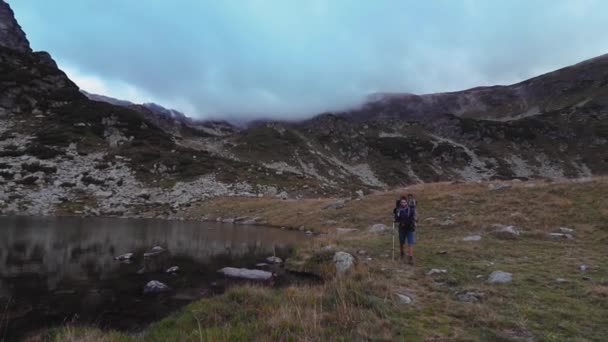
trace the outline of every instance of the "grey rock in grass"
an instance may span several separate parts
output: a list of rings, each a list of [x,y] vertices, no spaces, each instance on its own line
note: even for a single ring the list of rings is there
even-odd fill
[[[440,222],[439,221],[439,225],[445,227],[454,225],[457,223],[454,220],[450,219],[446,219]]]
[[[323,209],[340,209],[345,207],[346,201],[344,200],[338,200],[338,201],[331,203],[325,206]]]
[[[573,233],[574,231],[574,229],[573,228],[565,227],[559,227],[559,230],[563,233]]]
[[[471,236],[467,236],[462,239],[464,241],[480,241],[482,239],[480,235],[469,235]]]
[[[573,235],[565,233],[549,233],[549,236],[555,238],[573,239]]]
[[[458,293],[456,296],[459,301],[466,302],[477,302],[483,300],[485,297],[485,293],[471,290],[465,290],[465,291]]]
[[[371,232],[376,233],[383,232],[389,229],[386,225],[379,223],[377,224],[375,224],[369,227],[368,231]]]
[[[218,270],[218,272],[228,277],[243,279],[250,280],[270,280],[274,275],[270,272],[261,270],[240,268],[226,267]]]
[[[338,234],[342,234],[349,233],[357,232],[359,230],[355,228],[337,228],[335,229]]]
[[[346,252],[340,251],[339,251],[334,254],[333,261],[335,265],[337,274],[339,275],[343,274],[353,267],[355,261],[354,257],[350,254]]]
[[[399,304],[407,305],[413,303],[413,298],[410,296],[406,294],[399,293],[395,293],[397,300]]]
[[[509,239],[515,239],[519,237],[521,233],[519,229],[512,225],[495,224],[491,226],[496,229],[493,232],[494,235],[500,238]]]
[[[488,279],[488,282],[493,284],[500,283],[508,283],[512,281],[512,274],[507,272],[499,271],[495,271],[490,274],[490,275]]]
[[[500,183],[496,184],[493,183],[488,185],[488,189],[491,191],[498,191],[505,190],[511,188],[511,185],[505,184]]]
[[[438,269],[434,268],[427,272],[428,277],[429,276],[431,276],[435,274],[443,274],[448,272],[447,269]]]
[[[144,287],[143,292],[145,294],[154,294],[166,292],[171,291],[171,288],[165,284],[159,281],[154,280],[150,280]]]

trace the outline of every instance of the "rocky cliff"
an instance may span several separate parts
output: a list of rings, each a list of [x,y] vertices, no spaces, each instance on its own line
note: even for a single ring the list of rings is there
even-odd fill
[[[22,52],[32,52],[25,34],[15,19],[14,14],[9,5],[4,0],[0,0],[0,45],[8,48]]]
[[[454,93],[423,95],[376,95],[362,108],[345,112],[322,114],[301,123],[257,122],[244,129],[222,122],[198,122],[154,105],[141,105],[100,97],[84,96],[56,65],[47,53],[30,51],[24,36],[6,3],[0,0],[0,13],[11,16],[2,20],[11,31],[3,31],[5,46],[0,46],[0,214],[59,214],[173,217],[193,203],[215,196],[274,196],[290,198],[332,195],[354,196],[358,193],[420,182],[528,178],[577,178],[608,173],[608,56],[603,56],[511,86],[477,88]]]

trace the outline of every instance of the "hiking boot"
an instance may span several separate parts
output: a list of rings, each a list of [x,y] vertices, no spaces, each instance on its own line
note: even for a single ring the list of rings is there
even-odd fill
[[[414,265],[414,263],[413,256],[408,256],[408,264],[410,265]]]

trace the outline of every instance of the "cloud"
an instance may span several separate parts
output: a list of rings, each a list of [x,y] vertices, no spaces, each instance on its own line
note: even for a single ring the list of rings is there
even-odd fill
[[[604,33],[608,24],[608,3],[596,0],[528,0],[494,1],[470,0],[461,2],[446,0],[428,1],[276,0],[176,1],[94,1],[67,0],[59,2],[37,1],[15,1],[11,3],[34,48],[48,50],[59,60],[60,66],[77,70],[75,81],[84,88],[99,89],[107,95],[137,101],[141,98],[176,108],[193,116],[245,118],[269,117],[286,119],[307,117],[323,111],[341,109],[359,104],[368,94],[378,92],[402,92],[421,93],[457,90],[474,86],[510,83],[608,52],[608,36]]]

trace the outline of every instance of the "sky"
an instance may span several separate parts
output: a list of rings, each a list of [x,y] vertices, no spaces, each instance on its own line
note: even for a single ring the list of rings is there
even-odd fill
[[[510,84],[608,52],[608,1],[598,0],[178,0],[171,1],[90,0],[8,0],[34,49],[49,51],[62,69],[84,90],[135,102],[153,102],[179,110],[192,117],[248,120],[259,118],[299,119],[323,112],[350,108],[359,105],[370,94],[388,92],[424,93],[454,91],[482,85]]]

